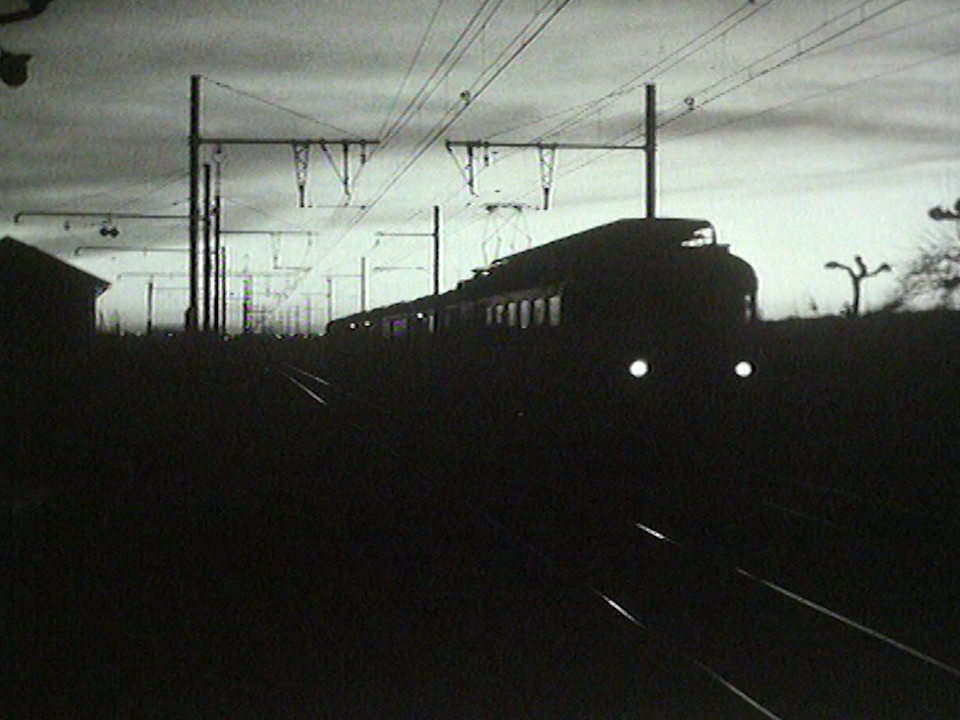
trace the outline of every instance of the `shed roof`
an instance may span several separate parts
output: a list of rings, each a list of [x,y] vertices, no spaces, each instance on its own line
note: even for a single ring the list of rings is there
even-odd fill
[[[34,273],[41,277],[45,275],[56,277],[68,283],[87,287],[95,296],[99,296],[111,286],[109,282],[84,271],[32,246],[7,235],[0,240],[0,277],[12,279],[15,273]]]

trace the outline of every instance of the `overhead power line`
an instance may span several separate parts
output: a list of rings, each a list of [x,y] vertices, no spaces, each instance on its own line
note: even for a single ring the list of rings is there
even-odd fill
[[[535,12],[534,19],[546,13],[553,6],[548,13],[532,31],[527,32],[534,21],[532,20],[523,28],[489,66],[482,71],[475,82],[462,94],[463,101],[454,106],[422,137],[409,157],[381,187],[375,195],[341,235],[328,249],[327,255],[333,252],[345,239],[353,229],[383,198],[402,178],[422,156],[425,151],[436,144],[469,107],[495,82],[546,29],[561,12],[570,4],[573,0],[548,0]]]
[[[570,113],[571,117],[549,130],[539,135],[538,138],[553,136],[576,127],[584,117],[599,111],[655,79],[724,38],[733,30],[775,2],[777,0],[763,0],[759,2],[747,2],[729,13],[718,21],[659,60],[603,96],[525,123],[493,133],[489,137],[494,138]],[[745,15],[735,20],[740,15],[746,11]]]
[[[408,125],[416,113],[420,111],[477,40],[488,22],[499,10],[506,0],[483,0],[481,6],[471,17],[466,26],[438,62],[429,76],[425,79],[396,119],[391,123],[381,139],[381,150]]]
[[[671,124],[709,103],[733,92],[753,81],[787,65],[796,60],[819,56],[834,49],[824,49],[827,44],[902,4],[908,0],[887,0],[883,7],[877,8],[867,13],[867,6],[876,6],[880,0],[867,1],[789,42],[768,54],[696,93],[688,95],[693,103],[683,103],[668,112],[668,117],[656,124],[659,129]],[[849,89],[880,77],[905,71],[959,52],[951,51],[937,56],[894,68],[847,84],[811,95],[680,136],[689,137],[753,118],[787,107]],[[570,166],[557,175],[561,178],[579,171],[606,157],[610,151],[604,151]],[[625,144],[639,140],[643,135],[637,127],[618,136],[614,142]],[[808,45],[803,43],[826,30],[830,31],[830,35]],[[722,88],[723,82],[737,78],[736,85]],[[855,21],[837,30],[837,25],[851,20],[851,15],[856,15]],[[715,95],[703,95],[711,88],[718,88]],[[913,27],[916,22],[898,28],[898,30]],[[888,35],[888,31],[871,37],[876,38]],[[763,65],[766,60],[770,65]]]
[[[306,121],[334,130],[341,134],[354,136],[359,138],[362,134],[342,128],[317,118],[284,106],[274,101],[268,100],[264,98],[247,91],[241,90],[221,81],[206,76],[202,76],[204,80],[213,84],[221,88],[232,92],[241,96],[261,103],[285,113]]]
[[[686,95],[693,102],[677,104],[672,116],[663,121],[662,126],[670,124],[681,117],[721,98],[769,74],[786,66],[905,3],[910,0],[866,0],[857,6],[824,23],[773,51],[702,89]]]
[[[721,128],[755,119],[793,106],[815,100],[840,92],[846,91],[880,78],[901,73],[942,59],[960,54],[960,48],[880,72],[834,87],[755,112],[747,114],[721,122],[693,131],[676,136],[675,139],[685,139],[717,130]]]
[[[399,84],[395,95],[388,108],[386,116],[377,133],[377,137],[384,138],[387,134],[389,120],[415,68],[421,57],[426,44],[441,10],[447,0],[439,0],[433,11],[418,45],[414,52],[403,78]]]

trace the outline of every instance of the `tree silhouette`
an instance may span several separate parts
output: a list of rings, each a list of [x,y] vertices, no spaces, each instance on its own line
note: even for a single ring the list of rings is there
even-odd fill
[[[892,305],[898,307],[909,305],[920,305],[936,308],[959,309],[960,304],[960,240],[946,233],[936,234],[930,233],[926,239],[925,244],[919,247],[916,254],[906,267],[900,279],[900,290]]]
[[[935,221],[952,221],[956,223],[956,233],[946,232],[929,232],[911,260],[904,269],[899,279],[900,289],[895,298],[886,307],[893,310],[910,305],[931,308],[960,309],[960,199],[957,199],[952,212],[940,206],[928,210],[928,216]]]
[[[847,265],[834,261],[825,263],[825,269],[841,269],[846,271],[851,279],[853,290],[853,298],[851,303],[847,305],[844,314],[848,317],[854,318],[859,317],[861,297],[861,285],[864,279],[872,277],[892,269],[887,263],[883,263],[872,271],[868,271],[861,255],[857,255],[854,259],[856,266],[856,270]]]

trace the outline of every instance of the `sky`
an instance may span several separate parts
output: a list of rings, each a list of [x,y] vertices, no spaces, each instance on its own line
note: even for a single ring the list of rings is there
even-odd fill
[[[286,2],[145,0],[108,4],[87,0],[55,0],[39,18],[0,27],[0,47],[32,56],[29,81],[18,88],[0,87],[0,230],[113,283],[97,304],[105,322],[136,332],[147,322],[147,281],[154,276],[154,324],[180,325],[187,302],[187,223],[181,218],[115,220],[119,235],[103,237],[101,217],[13,216],[25,212],[112,212],[184,216],[188,210],[190,75],[200,75],[202,137],[376,141],[361,167],[359,144],[350,145],[349,198],[344,191],[341,145],[311,145],[305,176],[306,207],[300,207],[294,150],[291,144],[202,146],[201,162],[220,166],[224,230],[265,233],[225,236],[230,272],[230,325],[237,329],[243,274],[254,275],[254,303],[274,312],[274,322],[316,329],[328,318],[358,310],[360,259],[366,257],[369,305],[381,305],[430,293],[432,206],[442,207],[443,290],[496,257],[621,218],[644,216],[644,151],[559,149],[554,157],[550,207],[544,210],[538,150],[493,147],[488,159],[477,155],[474,193],[468,191],[464,149],[445,142],[643,144],[644,84],[657,85],[657,215],[713,221],[720,240],[756,267],[760,278],[760,308],[764,318],[837,313],[852,294],[848,276],[823,264],[862,256],[871,269],[884,262],[901,268],[925,238],[957,230],[926,215],[933,206],[953,207],[960,193],[960,8],[954,0],[440,0],[290,0]],[[895,290],[895,272],[864,282],[865,305],[874,308]],[[0,13],[22,9],[24,0],[0,0]]]

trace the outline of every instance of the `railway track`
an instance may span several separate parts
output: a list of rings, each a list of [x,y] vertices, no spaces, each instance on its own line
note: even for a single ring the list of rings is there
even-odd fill
[[[960,623],[955,608],[956,527],[894,503],[800,477],[682,478],[638,472],[626,466],[621,478],[592,478],[587,457],[575,465],[554,459],[545,467],[520,456],[473,468],[471,482],[481,487],[486,473],[514,460],[516,477],[497,476],[502,491],[484,503],[476,492],[467,492],[447,511],[480,518],[510,551],[529,556],[576,593],[594,598],[665,655],[680,660],[715,684],[717,694],[739,702],[743,717],[796,718],[954,718],[960,716]],[[411,451],[435,421],[426,410],[404,418],[336,382],[288,364],[278,370],[308,398],[427,474],[437,474],[437,455]],[[447,449],[442,472],[456,472],[457,450]],[[615,488],[630,488],[618,498]]]

